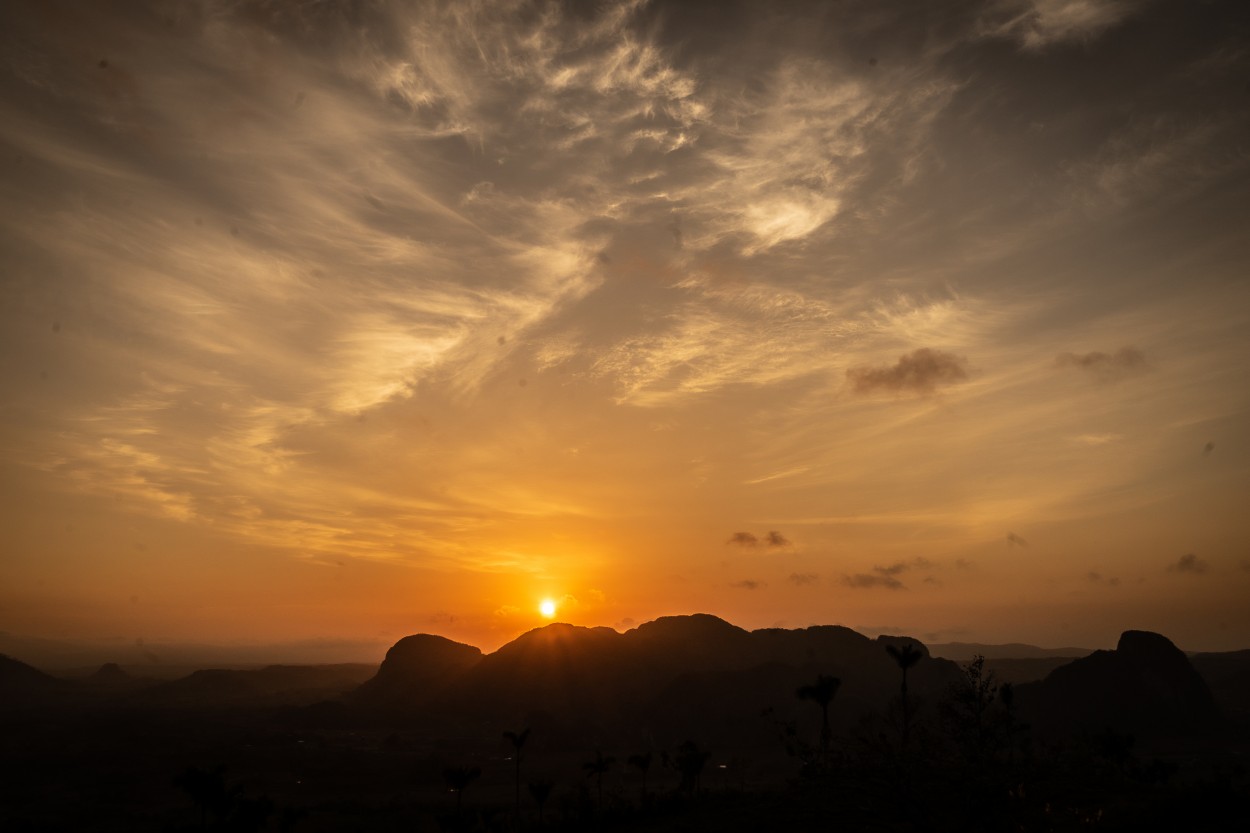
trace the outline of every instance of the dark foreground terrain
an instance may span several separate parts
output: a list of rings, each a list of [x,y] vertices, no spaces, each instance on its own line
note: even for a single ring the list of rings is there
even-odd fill
[[[530,632],[492,654],[430,635],[410,636],[393,646],[381,668],[350,665],[203,671],[172,681],[154,681],[113,665],[75,681],[52,677],[11,658],[0,658],[0,760],[3,766],[0,830],[436,831],[441,830],[1250,830],[1250,793],[1246,767],[1250,652],[1186,656],[1160,635],[1129,631],[1116,648],[1070,659],[1032,656],[952,661],[933,657],[914,639],[866,636],[838,627],[746,632],[711,616],[661,618],[627,633],[556,625]]]

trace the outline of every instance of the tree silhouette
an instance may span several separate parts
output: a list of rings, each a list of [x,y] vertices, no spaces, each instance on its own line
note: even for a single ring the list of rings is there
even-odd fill
[[[543,822],[543,818],[544,806],[550,795],[554,785],[552,781],[548,780],[542,780],[528,783],[528,790],[538,805],[538,823],[541,828]]]
[[[526,728],[519,733],[505,731],[502,736],[509,741],[514,749],[515,773],[515,807],[516,819],[520,819],[520,801],[521,769],[522,751],[530,733],[530,729]]]
[[[230,796],[226,789],[224,773],[224,765],[219,765],[209,772],[193,766],[188,768],[175,779],[174,783],[187,793],[200,810],[200,830],[207,830],[207,817],[210,812],[219,821],[227,814],[230,801]]]
[[[828,715],[828,709],[840,686],[841,680],[837,677],[822,675],[818,675],[815,683],[802,686],[796,690],[796,696],[801,700],[812,700],[820,707],[822,715],[822,725],[820,739],[822,758],[827,757],[828,751],[832,736]]]
[[[594,759],[583,764],[582,767],[587,772],[587,777],[595,776],[597,781],[597,803],[600,810],[602,806],[602,776],[615,764],[615,758],[608,756],[604,756],[601,751],[597,751]]]
[[[944,710],[966,762],[978,767],[983,764],[994,740],[992,708],[1000,692],[993,671],[984,668],[985,658],[977,654],[962,670],[963,674],[960,682],[954,686],[944,704]]]
[[[462,806],[462,795],[467,786],[482,775],[478,766],[454,766],[445,768],[442,772],[443,777],[449,788],[455,792],[457,796],[456,817],[459,822]]]
[[[709,751],[703,750],[692,740],[688,740],[679,746],[672,760],[674,766],[682,776],[681,789],[697,795],[699,791],[701,773],[710,755]]]
[[[906,643],[900,648],[891,644],[886,645],[886,650],[902,671],[901,693],[902,713],[903,724],[902,729],[902,742],[905,749],[909,734],[910,720],[910,713],[908,697],[907,674],[909,669],[918,663],[925,653],[911,643]]]
[[[652,753],[648,751],[649,752],[630,755],[626,763],[636,768],[641,772],[642,776],[641,802],[645,804],[647,796],[647,775],[652,762]]]

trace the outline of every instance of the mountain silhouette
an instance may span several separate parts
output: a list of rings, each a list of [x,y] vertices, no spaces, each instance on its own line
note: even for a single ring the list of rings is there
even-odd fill
[[[44,706],[50,703],[59,703],[73,695],[74,687],[67,682],[51,676],[21,661],[0,654],[0,708],[20,708]]]
[[[1125,631],[1114,651],[1100,650],[1053,670],[1043,681],[1018,686],[1021,715],[1032,722],[1039,733],[1052,735],[1086,731],[1098,732],[1108,729],[1140,737],[1195,735],[1207,734],[1221,724],[1221,714],[1207,685],[1183,652],[1164,636],[1147,631]]]
[[[554,624],[532,630],[484,657],[474,648],[429,635],[408,636],[393,647],[378,674],[349,698],[360,714],[420,722],[436,714],[439,726],[494,724],[534,726],[537,735],[552,738],[593,737],[607,742],[620,732],[641,733],[664,742],[679,742],[689,736],[752,735],[743,741],[775,744],[775,728],[759,717],[766,709],[775,709],[777,719],[814,720],[795,700],[794,691],[820,674],[840,675],[845,682],[830,717],[836,727],[847,728],[869,710],[889,702],[898,692],[898,670],[885,645],[914,644],[925,658],[914,671],[913,690],[918,696],[935,698],[959,676],[954,662],[930,659],[922,644],[904,637],[871,638],[837,626],[747,631],[709,614],[662,617],[621,634],[611,629]]]
[[[478,648],[430,634],[418,634],[403,638],[389,649],[376,674],[352,693],[350,699],[354,705],[364,709],[385,713],[401,713],[428,702],[461,674],[478,664],[483,656]]]

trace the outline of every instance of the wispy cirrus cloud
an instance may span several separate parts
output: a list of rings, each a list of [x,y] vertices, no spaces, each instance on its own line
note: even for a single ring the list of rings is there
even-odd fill
[[[1060,44],[1088,42],[1131,16],[1137,4],[1123,0],[1002,0],[989,4],[981,22],[983,34],[1014,39],[1027,51],[1040,51]]]

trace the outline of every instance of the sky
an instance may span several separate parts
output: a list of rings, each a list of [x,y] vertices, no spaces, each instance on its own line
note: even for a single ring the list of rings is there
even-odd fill
[[[47,638],[217,642],[396,638],[427,631],[490,649],[541,623],[540,601],[556,601],[558,620],[625,629],[660,615],[707,611],[747,628],[831,624],[925,639],[1108,647],[1125,628],[1158,630],[1189,650],[1250,647],[1250,85],[1250,12],[1238,0],[972,0],[940,3],[436,2],[173,0],[123,3],[6,2],[0,19],[0,631]]]

